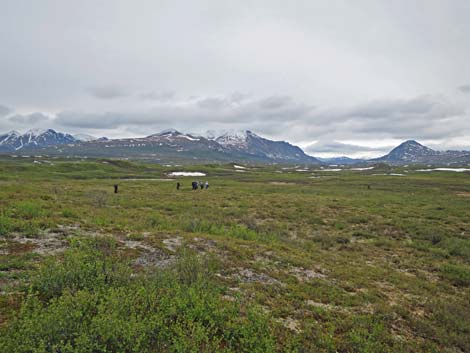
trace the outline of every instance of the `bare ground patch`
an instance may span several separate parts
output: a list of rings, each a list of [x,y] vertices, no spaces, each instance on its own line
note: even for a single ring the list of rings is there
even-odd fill
[[[268,183],[271,185],[297,185],[297,183],[293,182],[283,182],[273,181]]]
[[[232,280],[236,280],[242,283],[258,283],[266,285],[279,285],[284,286],[285,284],[270,276],[266,274],[261,272],[257,272],[252,269],[248,268],[237,267],[231,269],[228,274],[220,274],[222,273],[215,274],[220,278]]]
[[[166,253],[166,252],[161,249],[155,248],[147,244],[142,241],[132,240],[125,240],[121,242],[126,248],[138,251],[138,256],[133,263],[137,266],[146,267],[156,267],[161,268],[166,267],[170,265],[175,261],[175,257]]]
[[[304,268],[302,267],[292,267],[289,269],[289,273],[295,276],[299,281],[303,282],[308,281],[314,279],[323,279],[327,278],[327,275],[323,273],[324,271],[320,269],[313,270]]]
[[[470,192],[457,192],[456,195],[460,197],[470,197]]]

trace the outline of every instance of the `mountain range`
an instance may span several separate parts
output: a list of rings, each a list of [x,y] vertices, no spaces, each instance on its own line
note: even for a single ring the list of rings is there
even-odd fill
[[[31,130],[23,134],[13,131],[0,136],[0,153],[4,154],[39,155],[86,157],[100,157],[142,159],[151,160],[163,163],[167,162],[182,163],[202,163],[235,161],[259,163],[302,164],[335,164],[340,165],[374,163],[403,164],[470,165],[470,151],[436,151],[413,140],[407,140],[392,150],[385,156],[368,160],[344,157],[328,158],[316,158],[308,155],[300,148],[284,141],[273,141],[262,137],[248,130],[244,131],[229,131],[220,135],[210,132],[204,136],[196,134],[186,134],[173,129],[166,130],[146,137],[136,138],[110,139],[104,137],[98,138],[86,134],[73,135],[56,131],[52,129],[45,130]]]
[[[63,155],[81,157],[108,157],[146,159],[161,162],[182,162],[186,161],[199,162],[213,162],[244,161],[259,163],[312,164],[320,164],[319,160],[306,154],[298,147],[283,141],[273,141],[262,137],[250,131],[235,132],[231,131],[218,136],[216,135],[202,136],[194,134],[185,134],[173,129],[167,130],[141,138],[112,139],[102,138],[97,139],[87,135],[69,135],[49,129],[42,131],[29,131],[22,135],[14,131],[0,136],[0,153],[19,154]]]

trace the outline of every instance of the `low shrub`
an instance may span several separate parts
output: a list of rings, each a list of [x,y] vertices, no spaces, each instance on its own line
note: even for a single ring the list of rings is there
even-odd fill
[[[77,218],[77,214],[72,210],[67,208],[65,209],[63,209],[61,213],[62,217],[67,218]]]
[[[173,267],[130,277],[130,268],[119,261],[114,242],[106,238],[97,239],[74,241],[61,262],[50,261],[43,265],[32,285],[29,293],[16,317],[0,330],[0,351],[9,352],[214,352],[273,352],[277,349],[274,335],[266,315],[256,308],[243,308],[236,302],[222,300],[223,290],[212,279],[212,265],[190,253],[184,252]]]
[[[441,273],[443,277],[449,280],[454,284],[458,286],[462,286],[466,287],[470,286],[470,266],[466,265],[450,264],[446,264],[441,267]]]
[[[28,220],[40,217],[44,214],[44,212],[41,207],[37,202],[29,201],[24,201],[16,203],[14,211],[14,214],[17,218],[28,219]]]
[[[0,236],[7,235],[13,228],[13,224],[12,220],[8,217],[6,216],[0,215]]]
[[[448,251],[450,255],[459,256],[460,256],[468,260],[470,260],[470,239],[464,239],[452,237],[451,238],[447,238],[444,240],[439,244],[440,246]]]

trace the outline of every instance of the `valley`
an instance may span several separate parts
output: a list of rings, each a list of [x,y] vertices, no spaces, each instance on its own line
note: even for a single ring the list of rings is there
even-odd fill
[[[3,158],[0,162],[0,318],[2,351],[66,350],[75,347],[107,351],[304,352],[464,352],[469,350],[470,250],[470,180],[467,168],[422,171],[418,168],[377,164],[364,168],[232,164],[171,166],[106,159]],[[193,180],[209,181],[210,189],[193,191],[190,185]],[[119,184],[119,193],[113,194],[113,184]],[[183,185],[177,192],[176,181]]]

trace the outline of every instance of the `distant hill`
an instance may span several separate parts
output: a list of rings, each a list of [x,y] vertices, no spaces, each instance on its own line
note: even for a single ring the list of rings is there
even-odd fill
[[[368,161],[365,159],[355,159],[344,156],[340,157],[324,158],[316,157],[317,159],[326,164],[345,165],[350,165],[364,163]]]
[[[425,164],[448,165],[466,164],[470,163],[470,151],[436,151],[419,143],[414,140],[408,140],[393,149],[385,156],[379,158],[368,160],[371,162],[383,162],[391,164]]]

